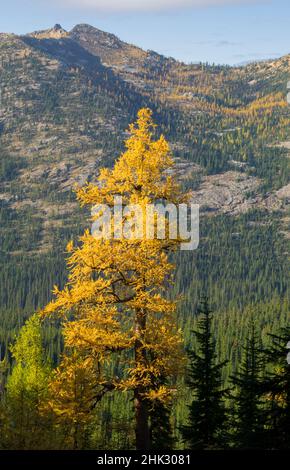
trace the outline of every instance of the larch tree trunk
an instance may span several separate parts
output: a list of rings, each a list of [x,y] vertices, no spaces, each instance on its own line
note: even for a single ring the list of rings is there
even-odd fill
[[[147,400],[143,397],[145,391],[143,387],[140,386],[134,390],[135,423],[136,450],[149,450],[151,447],[151,441],[149,423],[149,413]],[[143,346],[143,340],[146,329],[146,312],[138,310],[136,313],[136,322],[135,331],[136,335],[135,350],[135,364],[141,363],[146,364],[147,360],[146,355],[147,357],[146,351]]]

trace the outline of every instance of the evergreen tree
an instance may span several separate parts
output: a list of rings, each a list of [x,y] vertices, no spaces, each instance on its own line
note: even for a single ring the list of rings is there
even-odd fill
[[[263,389],[266,400],[268,403],[268,446],[278,449],[290,449],[290,365],[287,361],[287,355],[289,351],[287,347],[290,339],[290,327],[284,327],[278,335],[272,334],[269,335],[272,340],[272,345],[267,349],[266,353],[270,368],[263,384]]]
[[[234,442],[236,446],[244,448],[252,448],[263,447],[264,441],[264,412],[262,408],[261,391],[261,373],[263,369],[264,362],[261,350],[261,345],[256,332],[254,322],[251,322],[248,336],[246,342],[242,363],[240,369],[232,378],[232,383],[236,389],[236,393],[234,393],[233,398],[236,405],[236,411],[234,414],[234,419],[233,426],[235,430],[234,435]]]
[[[170,404],[159,401],[155,401],[152,406],[150,413],[151,419],[151,435],[152,449],[157,450],[168,450],[174,448],[174,442],[173,431],[170,419],[171,413],[171,408]]]
[[[224,428],[226,421],[226,414],[223,399],[227,391],[222,389],[222,382],[221,373],[226,362],[221,363],[217,363],[215,349],[215,344],[212,337],[211,328],[212,313],[209,307],[207,299],[203,299],[197,312],[202,316],[198,321],[199,329],[192,332],[197,340],[198,346],[197,351],[191,350],[188,352],[191,363],[189,373],[188,383],[194,395],[194,399],[189,407],[189,423],[181,429],[184,442],[192,449],[209,449],[218,448],[225,445],[225,435]]]

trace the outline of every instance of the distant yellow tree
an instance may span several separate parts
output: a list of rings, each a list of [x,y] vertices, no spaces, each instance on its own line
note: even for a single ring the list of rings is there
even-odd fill
[[[66,446],[69,448],[77,449],[83,446],[85,435],[85,430],[88,423],[93,405],[96,399],[96,392],[98,385],[98,377],[94,368],[93,361],[89,358],[84,359],[73,351],[71,355],[65,355],[59,367],[54,371],[54,375],[49,385],[49,396],[42,408],[46,415],[51,411],[56,424],[61,426],[61,429],[65,436]]]
[[[4,405],[4,422],[1,430],[2,436],[2,440],[9,448],[20,449],[33,449],[49,447],[51,439],[51,430],[49,420],[40,413],[40,409],[47,398],[48,392],[48,385],[51,373],[50,368],[46,363],[42,342],[41,323],[39,316],[35,313],[25,324],[20,331],[16,341],[10,348],[14,361],[12,371],[7,380],[5,399],[3,403]]]
[[[110,369],[102,367],[109,361],[113,361],[117,354],[122,362],[124,373],[122,377],[111,377],[108,389],[129,390],[134,394],[136,445],[137,449],[150,449],[149,411],[153,402],[157,400],[166,402],[171,397],[171,389],[166,384],[169,378],[175,376],[183,362],[181,332],[176,328],[175,317],[176,302],[169,300],[166,291],[172,279],[173,267],[167,256],[181,243],[178,237],[171,239],[167,228],[164,239],[149,239],[145,236],[140,236],[136,226],[136,214],[128,213],[120,223],[126,221],[137,234],[129,239],[124,233],[116,237],[119,227],[116,219],[103,238],[96,238],[87,230],[81,238],[78,246],[74,247],[72,241],[68,246],[69,257],[68,264],[70,273],[67,285],[61,292],[56,286],[54,292],[55,298],[44,310],[43,315],[61,314],[64,319],[64,335],[66,348],[77,350],[81,355],[92,359],[98,372],[98,384],[106,389],[108,378],[102,371]],[[113,169],[101,169],[97,184],[88,184],[76,192],[81,205],[105,204],[112,209],[116,196],[122,197],[122,205],[137,204],[144,212],[148,204],[159,202],[178,203],[186,201],[169,170],[174,164],[168,144],[163,136],[155,141],[153,134],[154,126],[150,109],[140,109],[136,124],[131,124],[129,130],[130,136],[125,143],[126,149],[116,162]],[[103,211],[99,210],[94,219],[98,218]],[[115,237],[110,236],[114,231]]]

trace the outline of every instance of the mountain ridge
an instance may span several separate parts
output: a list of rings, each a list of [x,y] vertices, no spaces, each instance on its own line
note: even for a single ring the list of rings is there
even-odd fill
[[[79,23],[72,28],[71,30],[67,31],[59,24],[55,24],[54,27],[43,30],[36,31],[26,34],[29,36],[38,36],[54,34],[63,34],[63,38],[67,36],[78,39],[80,34],[91,35],[95,35],[101,43],[108,47],[132,47],[137,50],[142,51],[145,53],[152,53],[171,61],[177,62],[185,66],[190,65],[173,57],[166,56],[153,50],[147,49],[148,50],[143,49],[139,46],[137,46],[130,42],[123,41],[121,38],[114,34],[100,29],[87,23]],[[290,51],[289,53],[275,58],[270,57],[259,60],[249,60],[239,64],[235,64],[232,66],[225,64],[213,64],[217,66],[226,66],[231,68],[242,67],[255,64],[266,63],[270,63],[274,61],[279,61],[285,57],[290,56]],[[200,62],[193,62],[193,65],[200,64]]]

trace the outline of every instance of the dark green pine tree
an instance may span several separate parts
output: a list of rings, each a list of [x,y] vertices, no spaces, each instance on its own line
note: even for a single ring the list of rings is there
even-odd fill
[[[221,375],[223,367],[228,362],[217,363],[215,349],[215,343],[212,336],[211,329],[212,312],[209,307],[207,299],[202,299],[198,312],[201,316],[198,322],[198,330],[192,332],[197,340],[197,351],[189,350],[190,364],[188,383],[193,393],[194,398],[189,408],[189,421],[187,425],[181,427],[181,431],[184,441],[190,449],[212,449],[224,447],[226,444],[226,435],[225,431],[226,415],[223,399],[228,390],[222,390],[222,380]]]
[[[276,335],[270,334],[272,341],[272,345],[267,349],[266,353],[270,368],[263,384],[263,390],[265,394],[266,401],[269,405],[268,410],[268,447],[278,449],[290,449],[290,372],[289,355],[290,327],[282,328],[280,333]]]
[[[150,427],[151,449],[156,450],[169,450],[174,448],[175,440],[173,436],[173,431],[171,421],[171,416],[172,402],[166,403],[159,400],[157,400],[148,403],[148,407],[150,411]],[[163,385],[167,385],[166,379],[163,375],[159,377],[152,377],[152,381],[154,381],[156,389]],[[151,359],[154,360],[154,356],[151,352]]]
[[[154,450],[169,450],[174,448],[174,440],[172,427],[170,419],[171,413],[171,406],[158,401],[154,403],[150,412],[151,422],[150,431],[151,429],[151,448]]]
[[[260,448],[264,447],[265,441],[264,425],[265,419],[265,414],[262,407],[261,374],[263,369],[264,361],[263,355],[261,349],[261,344],[257,336],[254,322],[251,322],[241,365],[239,370],[231,379],[235,389],[233,396],[235,407],[233,427],[234,431],[234,442],[235,446],[245,448]]]

